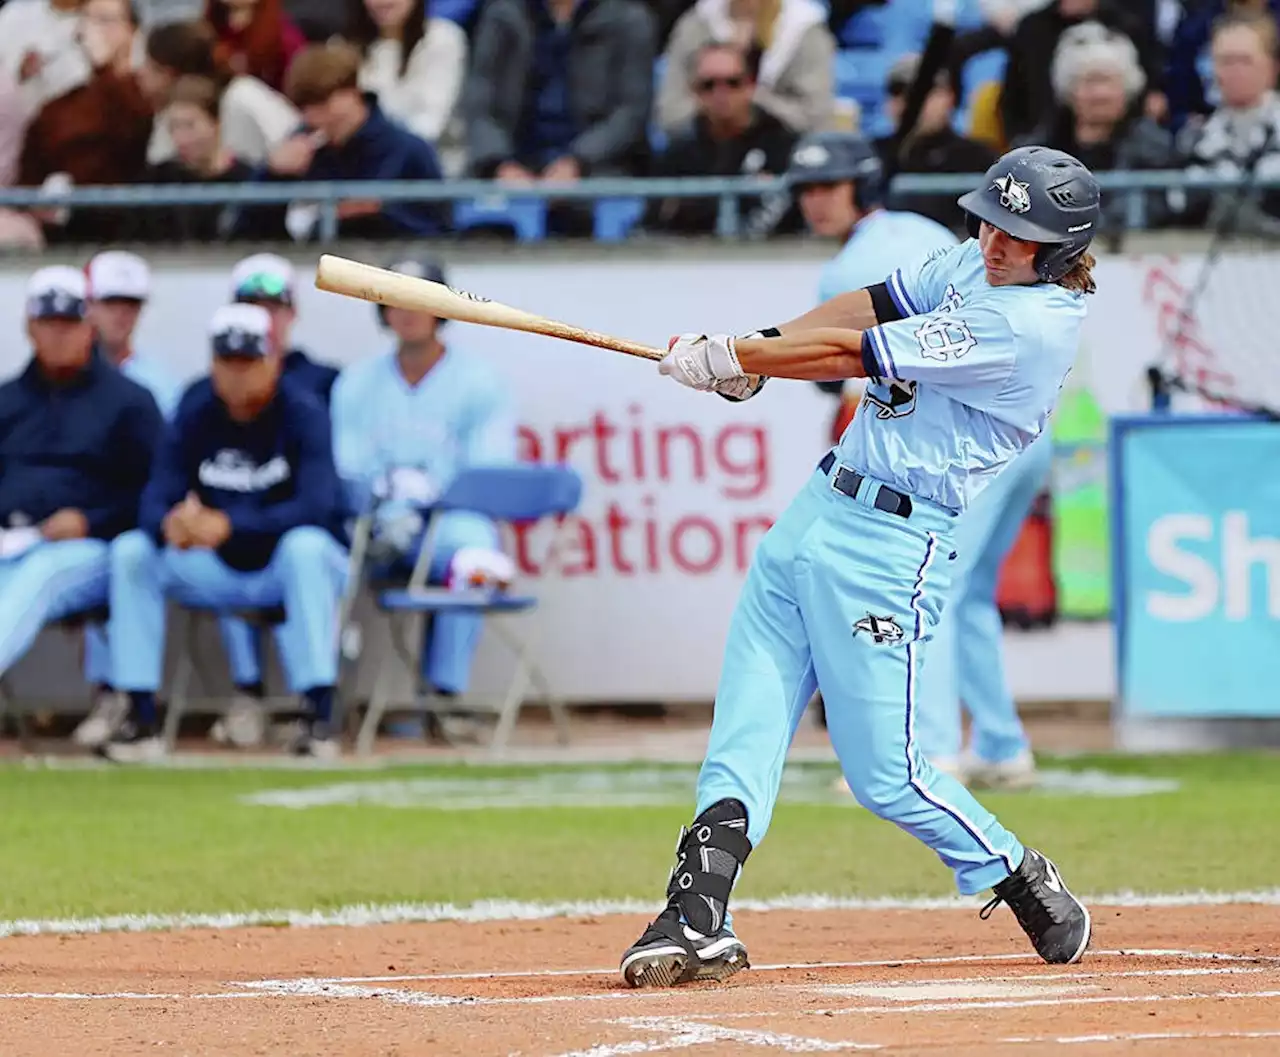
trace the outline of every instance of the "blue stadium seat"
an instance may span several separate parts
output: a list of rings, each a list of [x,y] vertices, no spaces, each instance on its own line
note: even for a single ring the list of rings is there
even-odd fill
[[[595,204],[594,215],[594,236],[597,241],[613,242],[625,240],[634,226],[639,222],[645,212],[645,200],[637,197],[599,199]]]
[[[891,59],[885,51],[877,49],[861,48],[838,51],[835,57],[834,70],[834,93],[837,97],[854,99],[861,109],[863,132],[869,135],[879,134],[875,130],[881,122],[881,110],[884,99],[885,82]]]
[[[499,193],[481,198],[460,200],[454,204],[453,219],[455,229],[460,232],[486,228],[507,228],[513,231],[519,241],[540,241],[546,236],[546,205],[544,201],[533,199],[513,199]]]
[[[961,72],[961,95],[957,105],[955,126],[958,131],[962,131],[968,127],[968,112],[975,90],[983,84],[993,81],[1003,81],[1008,55],[1004,48],[996,48],[971,56]]]

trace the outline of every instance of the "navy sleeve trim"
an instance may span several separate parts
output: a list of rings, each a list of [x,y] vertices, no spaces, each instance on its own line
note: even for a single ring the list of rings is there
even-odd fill
[[[861,343],[861,354],[862,364],[866,377],[878,381],[882,380],[885,376],[885,371],[878,358],[876,353],[873,335],[871,330],[863,331]]]
[[[906,315],[892,296],[890,289],[886,283],[879,283],[866,288],[871,298],[873,309],[877,322],[882,324],[906,318]]]

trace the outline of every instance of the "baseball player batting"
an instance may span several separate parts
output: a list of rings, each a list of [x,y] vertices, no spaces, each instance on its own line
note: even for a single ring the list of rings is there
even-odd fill
[[[1099,218],[1100,188],[1090,171],[1074,157],[1045,147],[1023,147],[1003,156],[959,203],[969,217],[971,239],[892,273],[884,282],[834,297],[790,323],[746,336],[683,334],[673,340],[659,371],[685,386],[741,400],[756,394],[771,376],[809,381],[867,377],[863,408],[759,545],[730,626],[707,753],[698,778],[696,818],[680,835],[665,908],[621,958],[621,975],[630,986],[667,986],[698,980],[723,980],[749,965],[746,947],[733,931],[728,899],[744,864],[767,832],[789,743],[815,688],[823,693],[830,736],[849,787],[864,806],[925,842],[953,872],[960,893],[995,892],[982,917],[1006,902],[1044,961],[1069,964],[1081,959],[1091,936],[1091,918],[1047,857],[1021,843],[955,779],[934,769],[917,749],[914,727],[921,649],[937,624],[955,564],[953,523],[998,471],[1043,432],[1076,354],[1086,295],[1095,289],[1088,250]]]

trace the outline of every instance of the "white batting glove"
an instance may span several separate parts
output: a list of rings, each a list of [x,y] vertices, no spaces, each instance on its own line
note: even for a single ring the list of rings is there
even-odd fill
[[[741,402],[749,399],[760,392],[767,380],[767,376],[746,376],[737,378],[716,382],[712,390],[725,399],[735,402]]]
[[[717,387],[717,383],[745,377],[738,361],[732,335],[681,334],[672,344],[669,353],[659,364],[659,373],[672,378],[681,384],[699,391],[714,391]]]

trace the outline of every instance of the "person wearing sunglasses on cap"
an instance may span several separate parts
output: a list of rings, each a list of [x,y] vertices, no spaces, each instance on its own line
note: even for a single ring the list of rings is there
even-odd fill
[[[302,349],[291,345],[291,336],[297,320],[295,272],[289,261],[275,254],[259,253],[242,259],[232,268],[231,295],[234,302],[259,306],[271,316],[274,338],[283,350],[281,365],[282,376],[313,395],[327,407],[338,370],[314,360]],[[218,623],[231,669],[234,688],[232,704],[225,717],[215,722],[209,733],[215,742],[233,744],[239,747],[253,747],[262,743],[267,734],[267,715],[262,703],[264,695],[261,630],[234,616],[223,616]]]
[[[430,314],[378,306],[378,320],[394,339],[394,346],[379,356],[364,358],[344,368],[333,390],[332,410],[335,456],[339,474],[365,509],[378,497],[372,551],[388,576],[407,579],[421,547],[425,525],[422,512],[461,470],[478,466],[511,464],[517,461],[517,431],[511,391],[493,370],[464,347],[447,346],[440,340],[443,322]],[[446,512],[438,521],[428,578],[430,583],[499,582],[511,573],[496,526],[486,518],[465,511]],[[421,660],[421,692],[451,699],[466,693],[482,627],[481,617],[462,612],[438,615],[427,625]],[[478,718],[460,709],[449,708],[429,713],[432,734],[444,740],[461,740],[477,733]],[[391,265],[391,270],[443,283],[446,275],[437,260],[405,260]],[[421,737],[422,724],[393,725],[388,732]]]
[[[26,294],[26,329],[33,355],[21,373],[0,386],[0,562],[0,676],[9,670],[28,650],[45,624],[107,604],[110,541],[137,524],[139,503],[163,423],[152,394],[93,355],[93,330],[88,321],[84,271],[66,266],[40,268],[29,281]]]
[[[331,728],[337,683],[337,612],[348,574],[340,488],[334,465],[328,412],[313,395],[282,378],[280,349],[265,308],[233,303],[216,311],[209,328],[210,375],[189,387],[156,455],[156,463],[140,504],[139,528],[116,539],[111,549],[110,630],[114,685],[130,695],[130,725],[102,747],[103,755],[120,762],[148,761],[165,753],[156,722],[156,696],[163,669],[166,600],[220,609],[284,607],[285,619],[276,632],[290,689],[301,697],[309,723],[290,749],[297,754],[332,758],[339,750]]]

